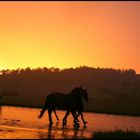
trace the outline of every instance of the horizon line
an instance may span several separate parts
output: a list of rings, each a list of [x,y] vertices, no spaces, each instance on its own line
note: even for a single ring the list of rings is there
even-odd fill
[[[41,69],[45,68],[52,69],[50,68],[55,68],[60,70],[69,69],[73,68],[74,69],[82,67],[85,67],[99,69],[97,68],[102,69],[108,69],[121,70],[121,71],[126,70],[134,70],[136,74],[139,74],[140,74],[140,73],[137,73],[135,69],[133,68],[118,68],[108,67],[104,67],[96,66],[98,67],[84,65],[80,65],[78,66],[74,66],[72,67],[73,66],[69,67],[62,68],[53,66],[49,67],[45,66],[40,66],[32,67],[28,66],[24,67],[10,68],[0,68],[0,71],[5,70],[12,70],[25,69],[30,68],[31,70],[41,68]]]

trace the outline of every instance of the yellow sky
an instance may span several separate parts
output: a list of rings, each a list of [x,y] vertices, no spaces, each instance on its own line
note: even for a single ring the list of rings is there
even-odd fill
[[[31,68],[40,67],[54,67],[65,68],[83,65],[95,67],[108,67],[124,69],[134,68],[138,74],[140,71],[140,64],[139,60],[140,48],[140,2],[95,2],[67,2],[44,1],[40,2],[21,2],[23,1],[15,2],[8,2],[1,1],[0,4],[0,69],[14,69],[20,67],[24,68],[30,66]]]

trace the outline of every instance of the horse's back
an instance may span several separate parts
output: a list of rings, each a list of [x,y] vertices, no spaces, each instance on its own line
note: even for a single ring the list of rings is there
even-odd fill
[[[53,106],[55,108],[61,109],[65,109],[66,106],[67,108],[68,100],[67,95],[59,92],[54,92],[50,94],[46,97],[46,101],[48,105],[49,106]]]
[[[65,94],[58,92],[54,92],[50,94],[47,96],[47,99],[53,99],[53,100],[57,98],[58,100],[58,98],[62,99],[65,98]]]

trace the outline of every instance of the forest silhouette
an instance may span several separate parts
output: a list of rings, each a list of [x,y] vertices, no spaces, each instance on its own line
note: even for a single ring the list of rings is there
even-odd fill
[[[54,67],[50,68],[45,67],[41,68],[40,67],[32,69],[30,67],[12,70],[6,69],[8,70],[0,70],[0,93],[3,97],[2,103],[5,105],[13,105],[24,106],[37,107],[41,107],[44,102],[44,98],[50,93],[55,91],[66,92],[73,88],[77,86],[81,86],[87,89],[89,93],[89,99],[90,99],[89,103],[85,105],[85,111],[91,111],[113,113],[129,114],[136,115],[140,114],[138,107],[140,104],[138,99],[140,98],[140,75],[136,73],[134,69],[127,69],[125,70],[109,68],[97,68],[85,66],[80,66],[75,68],[67,68],[63,69],[55,68]]]
[[[42,68],[38,68],[32,69],[29,67],[24,69],[8,70],[10,69],[5,70],[1,70],[0,81],[0,87],[12,87],[27,86],[25,85],[32,86],[45,86],[54,85],[52,86],[59,85],[63,86],[68,85],[72,85],[77,84],[87,86],[91,85],[92,86],[100,85],[117,83],[120,84],[133,84],[138,81],[136,80],[138,79],[135,70],[131,69],[127,70],[122,70],[118,69],[118,70],[111,68],[96,68],[84,66],[80,66],[82,67],[64,69],[60,70],[59,68],[53,68],[55,67],[49,68],[45,68],[47,67]]]

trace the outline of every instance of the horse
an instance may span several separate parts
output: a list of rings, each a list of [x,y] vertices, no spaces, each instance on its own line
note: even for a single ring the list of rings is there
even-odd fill
[[[78,118],[79,116],[80,114],[81,116],[81,118],[84,124],[84,125],[88,123],[84,120],[83,112],[82,114],[84,106],[83,104],[83,100],[81,100],[83,99],[79,100],[79,102],[76,102],[76,106],[75,111],[79,112],[78,113],[76,116],[76,121],[79,122]],[[83,93],[82,94],[84,95],[82,95],[85,101],[86,101],[90,100],[88,99],[88,95],[87,91],[83,89]],[[70,111],[67,111],[64,118],[63,119],[63,123],[66,124],[68,115],[69,115]]]
[[[69,114],[71,112],[73,116],[74,120],[74,123],[77,123],[77,119],[76,112],[78,108],[79,110],[80,106],[79,109],[78,107],[84,97],[87,101],[88,99],[88,95],[86,91],[87,90],[82,89],[82,87],[75,87],[72,91],[67,94],[62,93],[58,92],[54,92],[48,95],[46,98],[44,106],[43,106],[39,116],[39,118],[43,118],[42,117],[47,109],[48,109],[48,112],[50,125],[54,124],[53,123],[51,115],[52,111],[55,111],[57,109],[67,110],[67,112],[65,116]],[[63,121],[67,120],[65,118],[67,117],[64,117]]]
[[[79,112],[78,113],[76,117],[76,121],[79,122],[79,121],[78,119],[79,115],[81,115],[81,118],[84,124],[84,127],[87,123],[84,119],[83,113],[81,112],[83,112],[83,108],[84,106],[82,100],[77,103],[77,108],[75,108],[75,111]],[[64,118],[63,119],[63,125],[65,125],[67,121],[67,118],[70,112],[71,111],[67,111]],[[83,91],[83,96],[85,101],[88,101],[88,95],[86,91],[86,89],[84,93]],[[54,111],[55,115],[57,119],[58,121],[59,119],[55,111],[54,109]]]

